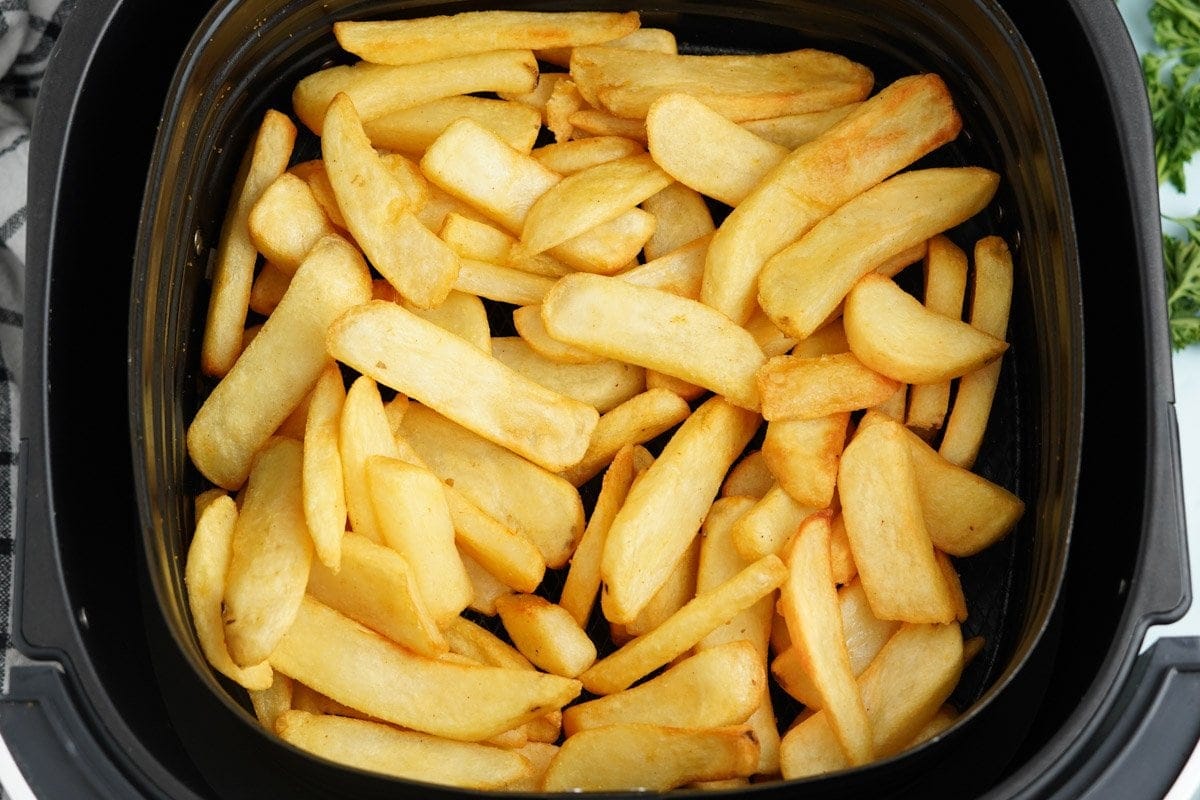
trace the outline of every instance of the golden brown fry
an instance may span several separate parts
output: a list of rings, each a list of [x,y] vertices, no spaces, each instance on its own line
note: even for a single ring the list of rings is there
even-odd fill
[[[743,128],[766,140],[793,150],[819,137],[860,107],[863,103],[849,103],[849,104],[825,111],[820,111],[755,120],[750,120],[740,123]]]
[[[375,147],[402,153],[414,157],[420,157],[428,147],[451,123],[460,118],[469,118],[491,131],[516,150],[526,152],[531,151],[541,125],[541,116],[536,110],[522,103],[468,96],[448,97],[417,106],[396,111],[364,123],[364,130]]]
[[[586,452],[580,462],[562,473],[563,477],[576,486],[580,486],[600,472],[624,446],[644,443],[662,434],[685,420],[691,412],[687,403],[673,393],[663,389],[652,389],[633,397],[601,416]]]
[[[578,138],[581,134],[589,136],[617,136],[634,140],[644,145],[647,141],[647,134],[643,120],[625,119],[594,108],[583,108],[571,114],[567,121],[577,130],[573,132]]]
[[[302,484],[305,518],[319,561],[336,573],[340,565],[341,540],[347,521],[344,474],[339,446],[339,430],[346,394],[340,371],[335,364],[330,364],[319,378],[310,396],[304,439]]]
[[[607,47],[612,47],[635,50],[646,50],[655,52],[677,54],[677,44],[674,36],[669,30],[652,28],[639,28],[624,36],[602,43]],[[539,60],[565,68],[569,67],[573,48],[560,48],[540,49],[535,53]]]
[[[796,420],[774,420],[767,425],[762,451],[766,465],[784,490],[801,505],[816,508],[826,508],[831,504],[834,494],[839,462],[845,441],[850,417],[849,411],[812,419]]]
[[[741,497],[755,499],[761,499],[777,482],[767,466],[761,451],[756,450],[749,453],[734,466],[726,478],[721,490],[721,497]]]
[[[553,674],[574,678],[593,664],[596,658],[596,648],[578,622],[563,608],[535,595],[525,594],[514,594],[498,598],[496,602],[498,612],[507,632],[519,651],[538,667]]]
[[[871,370],[850,353],[812,357],[778,356],[769,360],[758,373],[758,385],[762,401],[763,417],[768,420],[813,419],[874,406],[887,400],[898,388],[899,382]]]
[[[818,509],[800,505],[776,483],[756,504],[735,523],[733,534],[735,544],[742,557],[748,560],[779,553],[804,520]]]
[[[696,537],[673,567],[666,580],[637,616],[625,626],[628,634],[635,637],[643,635],[653,630],[696,596],[696,576],[699,560],[700,544],[699,537]]]
[[[250,236],[247,217],[262,194],[286,169],[296,136],[295,125],[283,114],[269,109],[243,160],[234,184],[232,199],[223,222],[218,246],[211,293],[202,342],[201,367],[207,375],[223,377],[238,358],[257,256],[257,252]]]
[[[535,590],[544,577],[546,562],[539,549],[529,538],[506,527],[466,498],[461,492],[447,486],[446,497],[455,531],[455,540],[463,554],[471,556],[486,570],[505,584],[519,591],[530,592]]]
[[[615,136],[598,136],[590,138],[559,142],[541,147],[533,151],[531,155],[547,168],[563,176],[572,175],[603,163],[644,153],[646,149],[637,141]]]
[[[570,116],[575,112],[586,106],[573,81],[567,78],[556,83],[550,95],[547,99],[543,112],[546,125],[555,137],[555,141],[559,143],[569,141],[573,132],[573,127],[570,122]]]
[[[695,190],[676,181],[642,203],[642,207],[657,218],[657,226],[654,234],[645,246],[645,257],[648,263],[714,232],[715,228],[710,211],[702,196]]]
[[[254,280],[249,297],[249,310],[268,317],[278,305],[290,284],[291,276],[279,267],[267,261],[263,266]]]
[[[346,223],[337,204],[335,196],[322,160],[316,159],[294,165],[288,171],[305,180],[314,197],[322,208],[330,222],[341,231],[346,230]]]
[[[457,291],[504,303],[522,305],[539,304],[555,283],[552,278],[518,269],[486,262],[463,259],[453,287]]]
[[[290,678],[275,672],[271,685],[265,689],[248,691],[249,696],[257,719],[262,727],[270,733],[275,733],[275,726],[277,718],[292,707],[292,702],[294,683]]]
[[[645,387],[645,370],[637,366],[609,359],[601,359],[591,364],[567,364],[550,360],[534,351],[526,341],[519,337],[501,337],[492,340],[492,355],[512,369],[546,388],[594,407],[603,415],[640,393]]]
[[[967,278],[967,259],[965,253],[944,236],[937,236],[930,240],[925,263],[925,307],[931,311],[956,320],[961,318]],[[950,383],[946,381],[934,384],[914,385],[910,393],[905,423],[928,440],[943,427],[949,405]]]
[[[530,305],[513,310],[513,324],[521,339],[527,343],[532,350],[542,357],[554,362],[571,365],[596,364],[606,360],[588,350],[555,339],[547,330],[542,317],[540,305]]]
[[[337,233],[324,210],[313,194],[307,182],[293,174],[285,172],[278,177],[263,193],[250,211],[248,222],[251,239],[267,260],[289,275],[293,273],[313,246],[324,236]]]
[[[376,519],[367,474],[367,464],[372,457],[379,455],[396,458],[398,454],[391,427],[375,382],[367,376],[360,376],[352,385],[346,396],[339,424],[338,444],[344,479],[345,499],[351,530],[377,543],[384,543]]]

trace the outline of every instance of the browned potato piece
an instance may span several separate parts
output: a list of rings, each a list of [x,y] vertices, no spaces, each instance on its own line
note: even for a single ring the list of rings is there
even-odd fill
[[[961,318],[967,278],[967,258],[964,252],[942,235],[930,240],[925,263],[925,307],[931,311],[953,319]],[[949,406],[950,388],[949,380],[942,383],[914,385],[910,393],[905,424],[928,439],[942,429]]]

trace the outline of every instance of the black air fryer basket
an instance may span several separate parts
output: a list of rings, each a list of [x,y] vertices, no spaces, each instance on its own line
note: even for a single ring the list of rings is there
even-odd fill
[[[919,165],[979,164],[1001,173],[1001,193],[985,213],[960,230],[963,245],[996,232],[1013,244],[1017,272],[1010,340],[994,417],[977,470],[1019,493],[1029,506],[1023,523],[998,546],[960,564],[973,614],[963,632],[986,636],[986,650],[968,669],[954,699],[966,712],[949,733],[907,754],[855,771],[798,783],[762,785],[743,793],[814,796],[1161,797],[1200,735],[1200,643],[1165,639],[1138,659],[1145,628],[1182,615],[1189,599],[1160,259],[1155,178],[1144,92],[1131,45],[1113,4],[1088,0],[840,0],[754,0],[736,5],[668,1],[641,8],[646,24],[672,28],[682,45],[700,51],[776,51],[811,45],[838,51],[873,68],[879,87],[902,75],[931,70],[944,76],[964,117],[964,136]],[[195,492],[203,486],[186,459],[182,434],[207,386],[198,376],[198,334],[207,300],[205,276],[238,159],[266,106],[287,110],[296,79],[339,57],[329,31],[335,19],[422,16],[488,7],[468,2],[257,0],[163,4],[155,0],[105,0],[78,7],[45,83],[31,162],[27,362],[21,471],[23,504],[13,642],[21,654],[0,705],[0,728],[34,789],[48,797],[426,797],[453,793],[337,767],[281,743],[260,730],[241,693],[207,668],[191,630],[181,579]],[[562,10],[563,4],[527,2],[513,7]],[[128,416],[134,446],[118,423]]]

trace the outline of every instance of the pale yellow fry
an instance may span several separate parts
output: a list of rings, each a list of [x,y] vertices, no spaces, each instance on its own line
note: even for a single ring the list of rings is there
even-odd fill
[[[969,469],[977,457],[987,425],[1000,374],[1001,358],[997,359],[983,367],[963,376],[947,424],[940,450],[941,455],[951,462]],[[972,326],[998,339],[1003,339],[1007,328],[1013,283],[1013,267],[1012,256],[1005,242],[998,237],[987,237],[977,243],[975,249],[975,264],[970,321]]]
[[[539,304],[554,285],[554,279],[518,269],[485,262],[463,259],[453,287],[458,292],[474,294],[486,299],[517,305]]]
[[[808,420],[776,420],[768,423],[762,451],[766,464],[783,489],[801,505],[817,508],[826,508],[831,504],[834,495],[839,462],[844,445],[850,417],[849,411]]]
[[[935,554],[942,573],[953,599],[955,610],[955,618],[960,624],[968,620],[969,612],[965,596],[958,573],[949,557],[941,551],[936,551]]]
[[[590,407],[533,383],[478,348],[393,304],[375,300],[347,312],[329,328],[327,343],[330,354],[361,372],[429,406],[466,427],[554,472],[573,465],[582,457],[598,420],[598,413]]]
[[[270,262],[266,262],[254,280],[249,297],[249,310],[268,317],[274,310],[282,299],[291,281],[291,275]]]
[[[654,217],[639,208],[633,208],[610,221],[597,226],[563,244],[551,249],[548,253],[559,261],[577,270],[606,275],[614,274],[625,271],[635,262],[638,254],[654,232],[656,224]]]
[[[588,136],[617,136],[634,140],[643,144],[648,140],[644,122],[638,119],[625,119],[594,108],[583,108],[571,114],[568,120],[576,130],[574,134],[579,137],[579,131]]]
[[[325,134],[322,138],[322,148],[328,176],[349,229],[372,264],[404,297],[420,307],[432,307],[441,303],[455,283],[459,267],[458,258],[412,215],[418,190],[416,181],[403,182],[380,159],[364,132],[355,108],[347,95],[339,93],[330,105],[324,120]]]
[[[216,484],[233,491],[242,485],[249,471],[251,459],[305,396],[328,362],[324,343],[326,327],[345,310],[370,298],[370,275],[357,251],[338,237],[328,237],[319,242],[296,273],[283,300],[233,368],[206,399],[187,430],[188,451],[197,469]]]
[[[535,793],[539,791],[546,771],[550,763],[557,754],[559,747],[553,744],[531,740],[524,746],[513,751],[524,757],[531,767],[531,771],[528,777],[507,784],[502,788],[511,792],[520,792]]]
[[[279,673],[275,673],[271,684],[268,688],[259,690],[249,690],[249,695],[256,717],[263,728],[270,733],[275,733],[276,722],[280,715],[292,708],[292,702],[294,683],[290,678]]]
[[[459,615],[471,600],[471,587],[456,546],[454,530],[442,483],[433,473],[422,467],[384,456],[373,456],[367,460],[366,474],[376,521],[383,543],[401,555],[410,566],[419,594],[434,620],[440,625]]]
[[[838,55],[816,50],[802,50],[779,54],[715,56],[676,55],[594,46],[576,48],[571,58],[571,71],[588,101],[616,115],[632,119],[644,118],[653,102],[665,94],[682,93],[691,95],[736,120],[754,119],[829,109],[866,98],[874,82],[870,70]]]
[[[580,12],[478,11],[452,15],[376,22],[341,21],[334,24],[334,33],[342,48],[370,62],[382,64],[410,64],[493,50],[512,49],[543,49],[603,43],[626,36],[637,29],[640,23],[638,13]]]
[[[749,333],[704,304],[659,290],[633,285],[615,278],[578,274],[562,278],[545,298],[541,311],[549,333],[555,338],[602,355],[660,371],[718,392],[738,405],[752,410],[759,406],[754,375],[766,359]]]
[[[206,374],[221,377],[229,371],[241,352],[242,335],[257,256],[248,225],[249,214],[261,195],[287,168],[296,135],[295,125],[283,114],[269,109],[242,161],[219,237],[212,287],[201,350],[201,367]]]
[[[456,291],[451,291],[440,305],[429,309],[419,308],[401,298],[397,298],[401,305],[414,314],[463,339],[486,353],[490,353],[491,345],[490,325],[488,321],[486,309],[480,297],[473,294]]]
[[[472,586],[472,598],[470,606],[471,610],[486,616],[495,616],[497,612],[495,603],[499,597],[512,593],[512,589],[489,572],[471,557],[463,554],[462,561]]]
[[[761,309],[756,309],[753,315],[743,326],[750,333],[765,355],[769,358],[785,354],[797,347],[798,343],[796,339],[789,337],[780,330]]]
[[[671,570],[666,580],[637,616],[626,625],[626,632],[632,636],[640,636],[652,631],[696,596],[696,575],[699,558],[700,544],[699,537],[695,537]]]
[[[953,598],[937,563],[924,520],[916,476],[906,439],[908,432],[900,424],[882,417],[878,422],[861,427],[844,452],[839,471],[839,495],[842,505],[842,514],[857,569],[876,617],[915,622],[951,622],[955,617]]]
[[[546,103],[543,112],[546,126],[553,134],[556,142],[566,142],[571,138],[573,127],[570,122],[570,116],[577,111],[586,106],[573,81],[568,79],[557,82]]]
[[[535,109],[542,115],[544,111],[546,103],[559,82],[570,78],[568,73],[543,73],[538,74],[535,86],[531,91],[509,92],[502,91],[497,93],[502,99],[520,103]]]
[[[1008,347],[1006,343],[979,330],[964,322],[932,312],[890,280],[878,275],[868,275],[857,283],[847,299],[844,322],[852,351],[865,365],[899,381],[913,383],[936,383],[965,375],[994,360]]]
[[[534,255],[561,244],[601,224],[611,221],[660,191],[671,183],[671,178],[656,166],[649,154],[641,154],[602,163],[565,178],[550,189],[535,202],[526,216],[518,249],[523,256]]]
[[[560,176],[543,166],[536,159],[512,148],[491,132],[471,120],[463,119],[452,123],[427,150],[421,161],[421,169],[428,179],[445,191],[469,204],[514,233],[520,233],[529,210],[539,197],[561,180]]]
[[[831,565],[835,582],[841,585],[849,584],[857,574],[857,568],[854,562],[842,516],[839,512],[832,521],[831,543]]]
[[[940,735],[950,728],[957,721],[958,713],[950,704],[944,704],[927,724],[916,734],[911,742],[903,750],[914,748],[923,743]]]
[[[478,92],[528,92],[534,88],[538,73],[535,59],[529,50],[503,50],[404,66],[386,66],[363,62],[352,66],[334,66],[309,75],[298,83],[292,95],[293,108],[301,121],[318,135],[323,135],[322,123],[327,107],[338,93],[348,94],[363,120],[373,120],[393,112],[447,97]]]
[[[657,218],[657,226],[654,234],[645,246],[645,257],[648,263],[716,231],[711,214],[701,194],[679,182],[675,182],[642,203],[642,207]]]
[[[413,654],[312,599],[306,597],[293,625],[270,657],[273,667],[342,703],[396,725],[464,741],[480,741],[560,708],[580,693],[580,682],[538,672],[466,665],[428,659]],[[473,703],[462,703],[462,697],[472,697]]]
[[[694,412],[674,434],[660,456],[635,485],[609,531],[602,561],[602,574],[605,584],[604,607],[607,619],[624,624],[631,622],[659,589],[696,534],[725,474],[757,429],[759,417],[714,397]]]
[[[858,682],[871,725],[873,746],[876,757],[883,758],[894,754],[907,745],[935,714],[957,684],[962,666],[962,638],[957,624],[941,625],[905,624],[891,639]],[[827,714],[821,710],[791,729],[783,739],[781,751],[782,775],[788,780],[844,769],[850,766],[830,728]]]
[[[642,723],[681,728],[712,728],[743,723],[757,706],[766,683],[764,665],[755,647],[747,641],[731,641],[685,659],[659,676],[636,687],[568,708],[563,715],[564,730],[569,738],[581,731],[614,724]]]
[[[711,236],[706,234],[672,251],[622,273],[620,279],[632,284],[661,290],[694,300],[699,298],[706,255]]]
[[[872,407],[884,402],[899,388],[899,382],[877,372],[865,365],[851,352],[807,358],[792,356],[777,356],[767,361],[757,376],[764,418],[768,420],[814,419],[834,414]]]
[[[538,548],[529,538],[506,527],[455,490],[447,489],[446,498],[454,526],[457,544],[463,553],[476,559],[484,569],[507,585],[519,591],[530,592],[535,590],[544,577],[546,562]]]
[[[819,137],[860,107],[863,103],[851,103],[827,110],[755,120],[750,120],[740,123],[743,128],[766,140],[782,146],[791,151]]]
[[[709,250],[702,298],[739,324],[745,322],[753,312],[760,271],[771,257],[798,239],[831,212],[885,178],[956,137],[962,125],[945,83],[933,74],[903,78],[864,103],[860,109],[813,142],[797,149],[775,170],[725,219]]]
[[[225,640],[234,662],[244,667],[264,662],[292,623],[305,590],[314,548],[305,523],[301,494],[302,444],[289,439],[273,438],[256,457],[250,474],[245,497],[233,534],[229,568],[225,577],[223,612]]]
[[[304,438],[307,424],[308,410],[313,392],[309,391],[276,430],[274,435],[288,437],[302,442]],[[249,339],[257,338],[257,333]],[[262,326],[258,326],[260,331]]]
[[[344,473],[339,445],[339,431],[346,394],[340,370],[331,363],[318,380],[310,397],[304,440],[302,485],[305,517],[318,559],[327,567],[336,572],[339,568],[342,536],[347,522]]]
[[[802,525],[787,550],[788,577],[781,589],[780,608],[785,618],[793,648],[801,658],[830,719],[830,724],[849,762],[856,765],[865,763],[873,757],[870,725],[845,644],[846,639],[830,564],[830,512],[826,511],[811,516]]]
[[[873,407],[874,410],[898,422],[903,422],[906,418],[907,399],[910,388],[908,384],[901,383],[897,388],[887,399]]]
[[[567,610],[580,626],[586,626],[601,583],[600,564],[605,542],[613,520],[625,501],[634,478],[633,447],[625,446],[615,455],[604,476],[595,506],[584,533],[572,556],[560,599],[560,605]]]
[[[761,451],[757,450],[749,453],[734,466],[726,478],[720,493],[722,497],[739,497],[760,500],[777,482],[767,466]]]
[[[415,404],[409,408],[402,423],[403,437],[442,481],[453,484],[454,489],[506,527],[526,537],[536,545],[550,568],[557,568],[565,564],[584,529],[582,502],[576,489],[562,478],[476,435],[425,407]]]
[[[930,239],[925,264],[925,288],[924,303],[928,310],[956,320],[961,318],[966,287],[968,268],[966,254],[943,235]],[[943,427],[949,405],[950,383],[946,381],[934,384],[914,385],[909,395],[905,424],[929,439]]]
[[[286,171],[268,186],[249,213],[248,222],[251,239],[265,258],[287,274],[292,274],[312,247],[323,237],[337,232],[313,194],[307,182]]]
[[[576,677],[596,661],[596,648],[579,623],[563,608],[535,595],[527,594],[513,594],[496,599],[497,610],[507,632],[518,650],[536,666],[550,673],[572,678]]]
[[[411,731],[402,730],[376,722],[292,710],[281,715],[277,728],[280,737],[298,748],[341,764],[399,778],[481,790],[501,788],[530,774],[532,767],[518,752],[480,744],[454,741]]]
[[[448,644],[421,593],[420,579],[411,563],[394,549],[373,542],[356,533],[346,533],[343,543],[343,563],[337,573],[318,563],[314,565],[309,577],[307,592],[313,598],[385,636],[415,653],[433,658],[449,650]]]
[[[633,397],[601,416],[586,452],[580,462],[562,473],[565,478],[576,486],[582,485],[601,471],[624,446],[644,443],[662,434],[685,420],[691,412],[686,402],[673,393],[663,389],[653,389]]]
[[[415,214],[420,222],[431,231],[440,231],[444,224],[447,217],[451,214],[458,214],[478,221],[487,222],[488,218],[468,204],[444,191],[434,184],[426,182],[429,193],[429,199]]]
[[[513,669],[534,670],[533,665],[513,647],[503,641],[486,629],[460,616],[445,626],[445,634],[450,644],[452,652],[465,656],[482,664]]]
[[[513,310],[513,324],[521,339],[526,342],[533,351],[544,358],[558,363],[578,365],[599,363],[606,360],[590,351],[555,339],[547,330],[542,317],[540,305],[531,305]]]
[[[541,125],[541,116],[535,109],[520,103],[469,96],[453,96],[394,112],[364,123],[364,130],[375,147],[419,157],[428,147],[451,123],[460,118],[469,118],[491,131],[512,147],[520,151],[529,152],[532,148]]]
[[[758,760],[758,746],[750,729],[745,726],[709,729],[686,729],[638,724],[621,724],[587,730],[567,739],[549,765],[541,787],[544,792],[633,790],[662,792],[694,782],[747,776],[753,773]]]
[[[768,556],[749,565],[735,576],[710,591],[699,595],[651,632],[630,642],[597,663],[580,677],[585,687],[594,694],[611,694],[624,689],[645,675],[676,658],[718,627],[777,588],[786,577],[786,568],[777,556]]]
[[[900,174],[864,192],[815,225],[799,241],[775,255],[766,264],[760,277],[758,297],[761,307],[784,332],[804,339],[824,323],[861,278],[884,280],[881,276],[868,275],[888,258],[972,217],[989,203],[998,186],[999,175],[983,168],[966,167],[917,170]],[[860,236],[860,230],[871,230],[870,236]]]
[[[195,497],[194,502],[194,517],[197,521],[208,506],[219,497],[226,496],[226,492],[222,489],[214,487],[204,491]]]
[[[646,374],[646,389],[663,388],[674,393],[686,401],[691,402],[706,394],[707,390],[704,388],[667,374],[647,369]]]
[[[391,429],[391,422],[386,414],[376,383],[368,377],[360,376],[352,385],[346,396],[339,424],[339,452],[342,464],[346,504],[351,530],[377,543],[383,543],[371,498],[367,475],[367,463],[374,456],[380,455],[396,458],[398,453]]]
[[[222,619],[222,602],[231,555],[231,548],[238,516],[234,500],[223,494],[213,499],[198,515],[196,527],[188,551],[185,573],[189,607],[198,640],[206,659],[217,670],[239,684],[251,690],[268,690],[272,684],[272,669],[265,662],[243,667],[234,662],[227,647],[224,623]]]
[[[605,46],[636,50],[645,50],[663,53],[677,53],[677,43],[674,35],[669,30],[653,28],[639,28],[624,36],[603,43]],[[566,68],[569,66],[573,48],[560,48],[540,49],[535,53],[539,60]]]
[[[742,557],[749,560],[780,552],[788,540],[804,520],[818,509],[798,504],[777,482],[758,502],[735,523],[733,534],[735,544]]]
[[[572,175],[603,163],[644,153],[645,149],[639,141],[613,136],[599,136],[551,144],[533,150],[531,155],[547,168],[563,176]]]
[[[547,254],[542,254],[526,259],[511,259],[512,246],[517,239],[485,222],[465,217],[455,211],[446,215],[439,236],[464,260],[479,261],[508,266],[532,274],[555,278],[569,273],[571,269]]]
[[[346,230],[346,223],[337,204],[335,196],[322,160],[316,159],[294,165],[288,171],[305,180],[314,197],[322,208],[330,222],[337,228],[341,230]]]
[[[790,152],[787,148],[766,140],[740,126],[694,97],[686,94],[669,94],[661,97],[652,104],[646,118],[648,145],[651,154],[660,167],[682,184],[731,206],[737,206]]]
[[[640,393],[645,387],[645,370],[641,367],[610,359],[601,359],[589,364],[568,364],[551,360],[534,351],[527,341],[519,337],[500,337],[492,340],[492,355],[515,371],[552,391],[562,394],[594,407],[601,413],[606,413]]]

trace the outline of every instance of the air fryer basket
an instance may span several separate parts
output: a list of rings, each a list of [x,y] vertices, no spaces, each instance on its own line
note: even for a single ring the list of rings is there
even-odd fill
[[[868,64],[882,86],[904,74],[931,70],[945,77],[965,119],[964,134],[954,145],[930,156],[920,165],[977,164],[995,168],[1003,177],[999,196],[986,212],[953,234],[967,247],[982,234],[999,233],[1013,245],[1017,271],[1010,339],[996,408],[977,470],[1022,495],[1030,507],[1019,528],[991,551],[959,563],[972,611],[964,634],[986,636],[985,653],[968,669],[954,699],[968,711],[947,740],[850,775],[812,780],[812,789],[840,792],[888,773],[894,781],[942,758],[989,705],[1022,707],[988,723],[1006,731],[988,769],[996,770],[1015,746],[1047,679],[1044,666],[1023,667],[1032,655],[1043,661],[1052,645],[1036,649],[1052,617],[1066,558],[1081,440],[1083,371],[1081,303],[1070,203],[1049,104],[1030,56],[1001,13],[991,2],[777,1],[727,5],[663,2],[644,12],[644,24],[672,28],[684,48],[699,52],[776,51],[805,46],[826,47]],[[321,3],[246,0],[217,5],[197,34],[178,71],[155,149],[140,230],[131,315],[131,421],[144,539],[153,593],[165,616],[169,639],[160,640],[157,656],[170,711],[207,779],[223,790],[255,791],[240,773],[235,787],[224,781],[230,740],[212,735],[213,719],[250,747],[274,793],[283,772],[297,776],[296,797],[350,790],[363,797],[397,793],[397,783],[318,762],[262,735],[239,692],[209,671],[190,630],[181,571],[192,519],[191,497],[204,486],[186,459],[182,434],[208,385],[198,375],[199,330],[207,300],[205,276],[239,156],[266,107],[289,109],[290,90],[300,76],[341,57],[329,33],[333,19],[420,16],[488,7],[471,3],[353,2]],[[561,4],[523,3],[520,8],[563,8]]]

